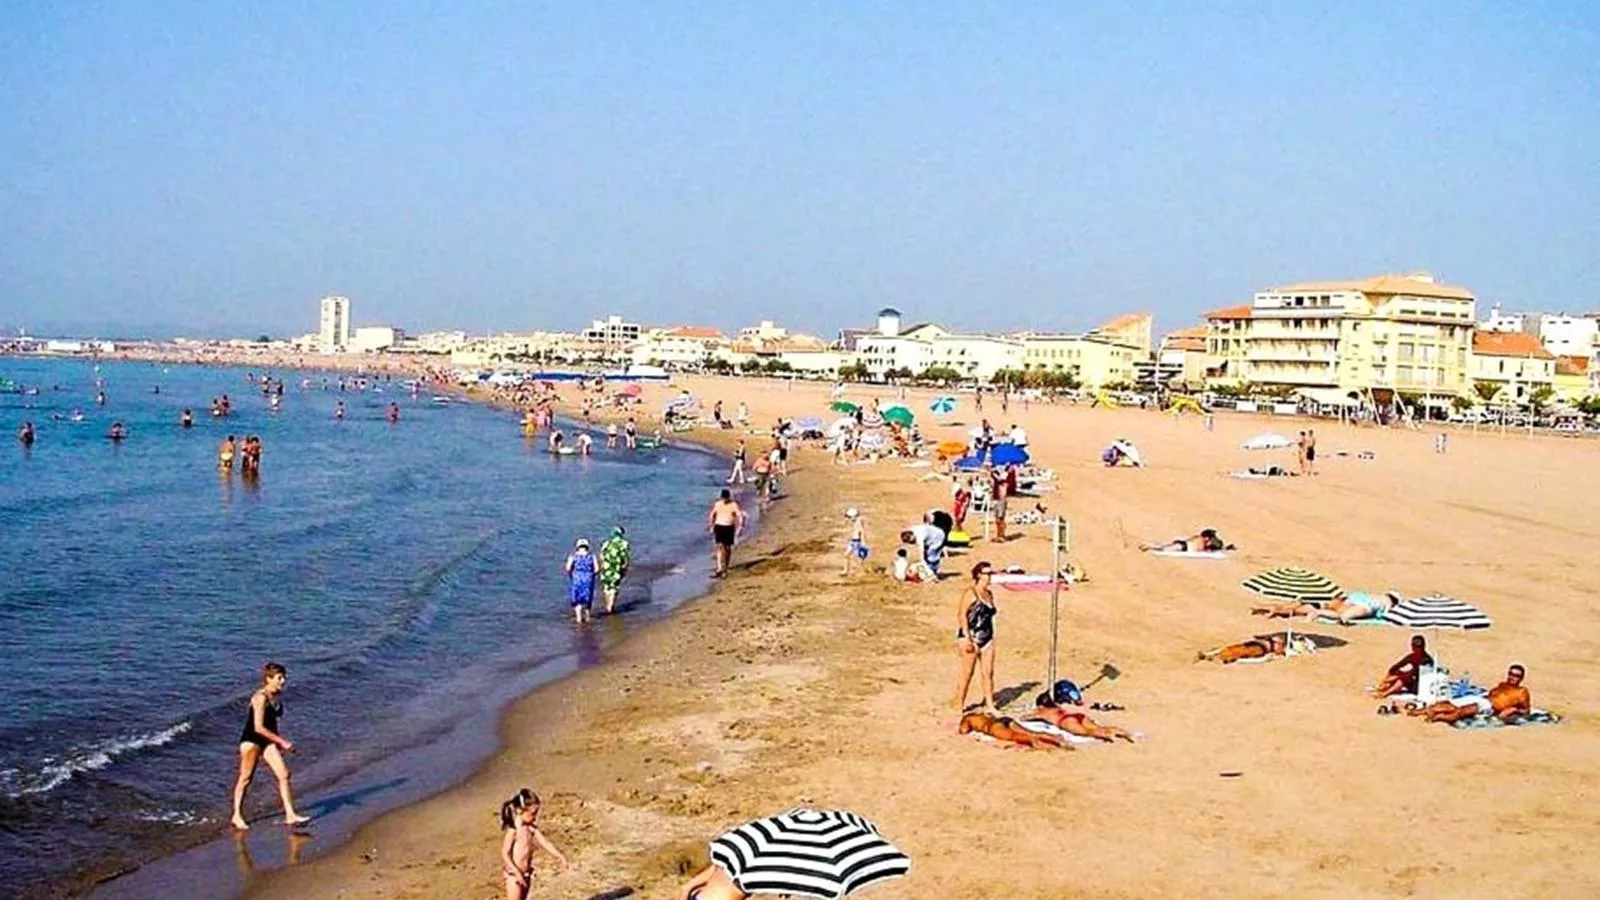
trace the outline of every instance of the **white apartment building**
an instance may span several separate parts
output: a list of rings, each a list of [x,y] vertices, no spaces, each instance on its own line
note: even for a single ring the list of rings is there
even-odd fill
[[[1488,318],[1479,322],[1477,326],[1479,331],[1497,333],[1522,333],[1525,329],[1525,321],[1530,317],[1524,314],[1502,312],[1501,308],[1497,305],[1491,308]]]
[[[348,298],[341,296],[329,296],[323,298],[320,303],[319,349],[325,353],[336,353],[345,352],[350,342],[351,330],[351,321],[350,317],[351,303]]]
[[[404,334],[402,330],[388,326],[371,326],[356,328],[347,343],[345,349],[350,352],[362,353],[388,350],[404,339]]]
[[[1600,335],[1600,321],[1591,316],[1576,316],[1565,314],[1531,314],[1525,317],[1523,331],[1537,335],[1544,348],[1554,356],[1562,356],[1592,358],[1596,350],[1597,335]]]
[[[1081,334],[1047,334],[1025,333],[1018,336],[1023,348],[1020,368],[1070,374],[1086,387],[1096,388],[1117,383],[1134,384],[1138,378],[1137,365],[1148,359],[1149,353],[1135,346],[1114,341],[1097,333]]]
[[[632,344],[642,336],[644,329],[637,323],[624,321],[621,316],[611,315],[606,318],[593,320],[590,327],[581,333],[581,337],[604,348],[606,352],[618,351]]]
[[[657,365],[672,368],[681,368],[700,365],[709,357],[713,357],[729,343],[721,332],[713,328],[682,326],[674,328],[657,328],[646,331],[629,349],[630,362],[635,365]]]
[[[931,367],[950,367],[967,379],[987,383],[1001,369],[1022,369],[1024,342],[1015,338],[978,334],[957,334],[932,323],[921,323],[901,332],[899,311],[887,309],[880,312],[878,333],[857,337],[855,358],[865,365],[872,378],[881,380],[890,369],[908,370],[917,375]]]

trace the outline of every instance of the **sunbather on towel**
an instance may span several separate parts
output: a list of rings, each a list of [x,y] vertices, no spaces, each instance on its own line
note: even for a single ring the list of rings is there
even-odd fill
[[[1531,697],[1529,691],[1521,685],[1526,671],[1519,663],[1509,667],[1505,680],[1490,690],[1487,695],[1472,695],[1436,703],[1417,709],[1406,710],[1408,715],[1424,717],[1426,721],[1452,723],[1482,716],[1492,716],[1506,723],[1531,712]]]
[[[1425,648],[1425,637],[1415,634],[1411,639],[1409,653],[1390,667],[1385,677],[1374,689],[1373,694],[1378,697],[1388,697],[1399,693],[1415,694],[1418,686],[1418,678],[1421,666],[1432,666],[1435,662]]]
[[[1223,541],[1215,529],[1207,528],[1195,535],[1162,543],[1142,543],[1140,547],[1141,551],[1166,551],[1183,553],[1194,552],[1216,552],[1232,548]]]
[[[998,740],[1032,748],[1048,748],[1074,749],[1060,739],[1050,735],[1032,732],[1022,728],[1013,720],[1007,717],[995,716],[981,712],[972,712],[962,717],[958,726],[958,734],[965,734],[975,732],[989,736]]]
[[[1286,656],[1291,648],[1291,644],[1286,633],[1276,633],[1269,635],[1262,635],[1243,642],[1220,647],[1197,654],[1196,661],[1213,660],[1228,664],[1247,659],[1257,659],[1273,656]]]
[[[1302,602],[1253,607],[1252,614],[1273,617],[1305,616],[1309,618],[1323,617],[1337,620],[1342,625],[1365,619],[1380,619],[1399,597],[1392,592],[1380,596],[1357,591],[1338,595],[1327,606]]]
[[[1064,709],[1064,705],[1082,706],[1082,691],[1070,682],[1058,682],[1054,689],[1040,693],[1036,699],[1036,709],[1023,716],[1024,720],[1035,720],[1047,722],[1070,734],[1111,742],[1118,738],[1131,742],[1135,741],[1132,734],[1119,727],[1098,724],[1084,714]]]

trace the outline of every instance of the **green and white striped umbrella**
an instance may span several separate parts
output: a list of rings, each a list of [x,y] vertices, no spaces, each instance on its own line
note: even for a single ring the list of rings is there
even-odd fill
[[[1327,577],[1308,570],[1296,567],[1287,567],[1260,572],[1242,582],[1244,588],[1260,595],[1300,602],[1317,604],[1330,602],[1342,593],[1340,586]]]

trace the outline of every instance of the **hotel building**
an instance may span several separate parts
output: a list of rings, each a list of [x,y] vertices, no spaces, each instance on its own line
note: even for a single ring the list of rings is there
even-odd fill
[[[324,353],[342,353],[349,347],[351,337],[350,300],[342,296],[327,296],[320,303],[319,350]]]

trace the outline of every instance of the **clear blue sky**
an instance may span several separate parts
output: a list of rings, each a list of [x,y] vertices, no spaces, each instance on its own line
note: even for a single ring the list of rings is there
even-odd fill
[[[320,295],[349,294],[358,323],[479,330],[577,326],[608,311],[655,323],[747,324],[759,315],[819,333],[868,322],[879,305],[964,328],[1082,328],[1122,310],[1149,309],[1165,331],[1272,283],[1425,268],[1507,306],[1586,310],[1600,303],[1600,3],[1351,3],[830,3],[128,3],[34,0],[0,9],[0,329],[299,334],[313,329]]]

